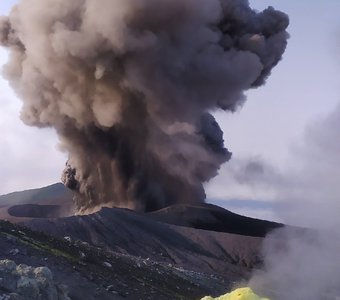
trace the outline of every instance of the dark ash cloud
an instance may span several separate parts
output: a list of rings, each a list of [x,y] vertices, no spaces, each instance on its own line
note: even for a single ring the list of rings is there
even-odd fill
[[[4,69],[5,76],[23,101],[22,119],[28,126],[55,127],[63,147],[70,155],[63,177],[64,183],[78,192],[76,201],[79,211],[91,210],[104,205],[129,207],[142,210],[152,210],[178,202],[199,202],[205,199],[203,184],[216,175],[221,164],[230,159],[231,154],[224,146],[221,129],[209,112],[219,109],[233,111],[244,103],[246,90],[262,85],[273,68],[281,58],[286,47],[288,19],[286,15],[270,7],[259,13],[252,10],[247,1],[225,0],[121,0],[117,1],[105,0],[22,0],[14,7],[9,16],[0,18],[0,43],[10,50],[10,60]]]

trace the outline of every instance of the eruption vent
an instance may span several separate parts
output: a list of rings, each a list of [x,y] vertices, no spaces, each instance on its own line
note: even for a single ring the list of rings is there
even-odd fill
[[[23,101],[22,120],[29,125],[41,127],[55,127],[63,147],[70,155],[62,180],[67,186],[77,192],[76,203],[80,212],[105,205],[130,207],[142,210],[152,210],[178,202],[202,202],[205,197],[203,183],[215,176],[221,164],[230,159],[231,153],[224,147],[221,129],[209,113],[217,108],[233,111],[244,102],[244,91],[262,85],[271,70],[281,58],[286,46],[288,19],[286,15],[270,7],[260,14],[250,9],[247,1],[233,0],[23,0],[12,10],[9,17],[0,18],[0,43],[10,50],[10,60],[3,72]]]

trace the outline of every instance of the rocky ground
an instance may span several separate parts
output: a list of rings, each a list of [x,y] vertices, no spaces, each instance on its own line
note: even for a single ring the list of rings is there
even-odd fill
[[[63,285],[59,285],[54,283],[52,274],[49,268],[45,267],[41,267],[33,268],[24,264],[16,265],[12,260],[2,260],[0,263],[0,299],[5,300],[23,300],[29,298],[29,299],[44,300],[69,300],[67,287]],[[19,253],[19,249],[16,249],[11,252]]]
[[[105,250],[78,240],[73,240],[68,237],[60,239],[6,222],[0,222],[0,259],[11,259],[17,264],[23,264],[35,267],[48,267],[54,275],[55,284],[67,286],[70,299],[174,299],[197,299],[208,294],[220,294],[231,288],[233,282],[215,274],[208,274],[189,270],[166,263],[157,262],[153,260]],[[4,289],[0,281],[0,293],[6,294],[8,291]]]
[[[0,300],[60,300],[69,298],[73,300],[94,299],[150,299],[165,300],[186,299],[195,300],[207,295],[216,295],[224,294],[237,284],[248,279],[252,270],[261,264],[261,248],[263,237],[270,231],[283,225],[280,224],[243,217],[213,205],[179,205],[148,214],[139,213],[125,209],[104,209],[92,215],[57,218],[46,218],[53,215],[56,206],[67,202],[67,198],[58,184],[47,188],[1,197],[1,216],[6,216],[12,222],[0,221]],[[49,294],[58,294],[58,298],[44,297],[34,273],[42,267],[49,275],[48,284],[54,292]],[[14,275],[10,289],[1,278],[1,263],[10,266],[13,271],[5,271]],[[32,283],[23,295],[19,282]],[[52,194],[48,201],[44,201],[44,196]],[[25,277],[22,270],[31,275]]]
[[[24,223],[31,228],[43,231],[47,234],[61,238],[68,234],[72,239],[83,241],[109,251],[143,258],[174,265],[195,271],[199,271],[211,274],[219,274],[234,280],[245,278],[249,275],[249,270],[258,264],[261,259],[259,255],[262,238],[234,234],[226,232],[217,232],[176,225],[155,221],[147,215],[124,209],[111,209],[105,208],[98,212],[91,215],[54,219],[37,219]]]

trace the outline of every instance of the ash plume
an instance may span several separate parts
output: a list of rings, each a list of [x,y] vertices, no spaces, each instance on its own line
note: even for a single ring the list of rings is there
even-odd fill
[[[28,125],[42,127],[55,127],[63,149],[70,155],[62,178],[64,183],[76,192],[76,204],[80,212],[103,206],[120,206],[143,210],[152,210],[178,202],[202,202],[205,198],[203,184],[216,175],[221,164],[230,159],[231,154],[224,146],[222,131],[210,113],[217,109],[234,111],[244,103],[246,90],[262,85],[273,68],[281,58],[287,43],[288,16],[270,7],[262,12],[251,10],[248,1],[230,0],[64,0],[22,0],[14,7],[9,16],[0,18],[0,43],[10,50],[10,60],[4,70],[5,76],[23,101],[22,120]]]

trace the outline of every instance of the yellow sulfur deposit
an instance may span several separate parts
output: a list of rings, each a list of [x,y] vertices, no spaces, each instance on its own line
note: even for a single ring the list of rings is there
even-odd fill
[[[215,298],[213,298],[209,296],[207,296],[201,299],[202,300],[271,300],[267,298],[262,298],[258,296],[253,292],[251,288],[247,287],[243,288],[241,288],[237,289],[230,293],[228,293],[219,297]]]

